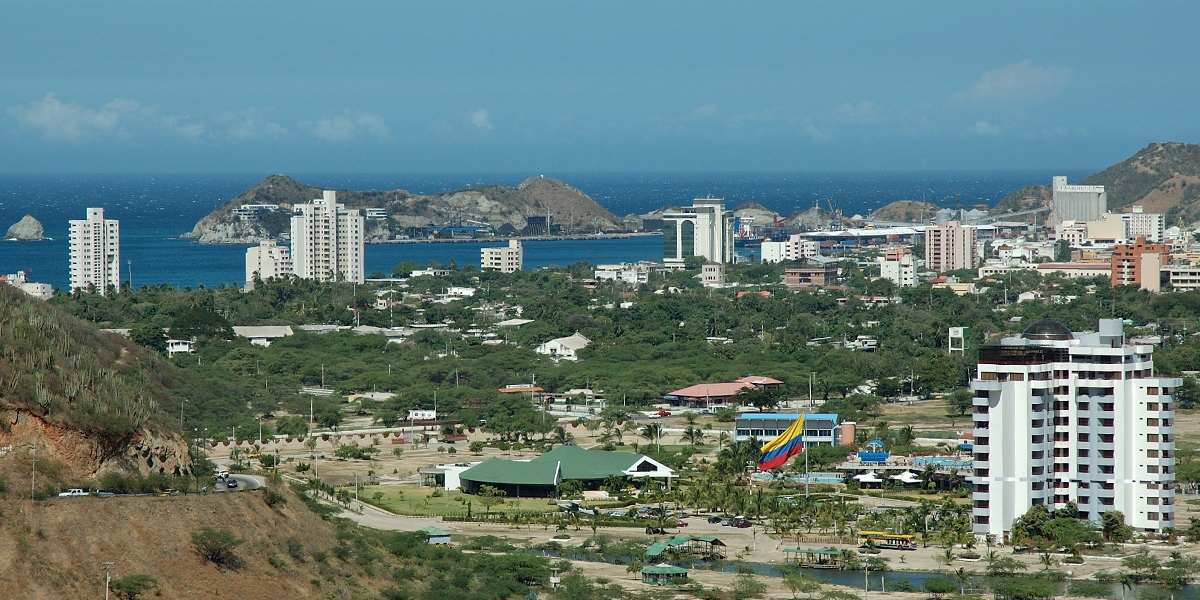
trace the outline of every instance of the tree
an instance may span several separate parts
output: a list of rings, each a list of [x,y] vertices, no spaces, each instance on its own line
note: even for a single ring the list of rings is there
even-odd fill
[[[207,337],[231,340],[235,337],[232,327],[224,317],[212,311],[194,307],[187,310],[176,318],[170,330],[170,338],[184,340]]]
[[[142,574],[131,574],[131,575],[110,581],[110,588],[113,594],[120,600],[139,600],[144,593],[158,589],[158,583],[156,579],[148,575]]]
[[[794,570],[786,574],[783,580],[783,584],[792,594],[795,599],[799,593],[805,593],[810,599],[813,593],[821,591],[821,584],[819,583],[809,575],[798,570]]]
[[[201,556],[219,567],[225,568],[236,569],[240,567],[242,561],[234,553],[235,548],[242,544],[244,540],[236,538],[232,532],[224,530],[219,531],[205,526],[200,532],[192,534],[193,545]]]
[[[161,328],[151,323],[140,323],[131,328],[129,336],[132,341],[142,346],[154,349],[160,353],[165,353],[167,349],[167,338]]]
[[[763,596],[767,589],[765,584],[755,579],[753,575],[749,573],[740,573],[736,577],[732,587],[732,597],[736,600],[747,600],[753,598],[759,598]]]
[[[1170,591],[1172,600],[1173,600],[1177,591],[1190,584],[1196,573],[1198,566],[1196,558],[1182,555],[1179,551],[1172,551],[1169,560],[1164,563],[1162,568],[1157,575],[1159,582]]]
[[[924,580],[923,585],[924,589],[931,595],[935,597],[940,597],[946,594],[952,594],[958,587],[954,582],[944,577],[934,577]]]
[[[340,425],[344,418],[342,412],[335,406],[330,406],[321,411],[318,415],[316,421],[322,426],[331,429],[335,429]]]
[[[1014,577],[1017,572],[1026,570],[1028,565],[1009,556],[1001,556],[992,561],[988,566],[986,572],[989,577],[998,578]]]
[[[485,447],[484,441],[474,441],[470,443],[468,447],[471,452],[477,455],[481,455]]]
[[[276,431],[281,434],[287,436],[297,437],[305,435],[308,430],[308,424],[307,420],[299,416],[290,415],[281,417],[276,420],[275,427]]]
[[[641,436],[647,439],[650,443],[658,445],[658,450],[662,451],[660,441],[662,433],[662,426],[658,423],[649,423],[642,428],[641,432]]]
[[[507,494],[505,491],[489,485],[481,485],[477,494],[479,498],[479,502],[485,506],[485,516],[490,516],[490,508],[504,503],[503,497]]]
[[[952,418],[952,425],[954,419],[964,416],[971,408],[973,400],[973,394],[969,388],[962,388],[946,396],[947,407],[946,412],[948,417]]]
[[[1132,555],[1123,559],[1122,564],[1129,571],[1135,582],[1139,582],[1152,580],[1156,577],[1161,566],[1159,559],[1153,555],[1145,552]]]

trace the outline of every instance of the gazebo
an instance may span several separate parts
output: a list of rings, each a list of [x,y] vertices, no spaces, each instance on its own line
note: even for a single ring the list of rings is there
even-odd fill
[[[845,565],[845,559],[842,551],[832,548],[798,549],[784,548],[785,563],[795,563],[802,567],[825,569],[842,569]]]
[[[646,584],[657,585],[676,585],[686,583],[687,579],[688,570],[684,568],[668,565],[654,565],[641,568],[642,582]]]

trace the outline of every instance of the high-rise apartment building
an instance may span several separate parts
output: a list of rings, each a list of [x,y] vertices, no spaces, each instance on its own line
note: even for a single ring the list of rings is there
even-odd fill
[[[1141,237],[1152,243],[1160,243],[1164,241],[1165,221],[1164,215],[1160,213],[1146,213],[1142,205],[1134,205],[1131,213],[1122,215],[1127,222],[1127,239],[1135,239]]]
[[[256,247],[248,248],[246,254],[246,284],[245,289],[248,291],[253,289],[255,279],[266,280],[273,278],[288,278],[294,273],[289,249],[285,246],[278,246],[274,240],[264,240]]]
[[[915,268],[915,262],[914,257],[910,254],[904,254],[893,259],[889,259],[889,257],[880,257],[879,261],[881,278],[891,281],[898,287],[912,287],[916,285]]]
[[[295,205],[291,224],[291,256],[293,271],[297,277],[322,281],[344,281],[364,283],[364,218],[357,209],[346,210],[344,205],[336,202],[336,192],[325,190],[322,198],[314,199],[311,203]]]
[[[104,208],[87,208],[87,219],[69,221],[70,231],[70,289],[72,293],[78,290],[88,290],[91,285],[101,294],[106,294],[110,286],[115,288],[120,286],[119,225],[118,220],[104,219]]]
[[[1060,323],[1046,319],[1030,325],[1019,337],[1005,338],[1000,344],[981,347],[977,375],[970,385],[974,393],[973,532],[1006,542],[1014,520],[1039,503],[1054,511],[1074,501],[1080,518],[1098,522],[1105,511],[1121,511],[1127,524],[1144,531],[1158,531],[1175,526],[1174,485],[1174,394],[1182,380],[1155,376],[1152,359],[1153,346],[1126,344],[1121,319],[1101,319],[1098,332],[1074,334]]]
[[[523,250],[520,240],[510,240],[508,246],[481,248],[481,270],[495,270],[505,273],[512,273],[523,269]]]
[[[1169,262],[1170,247],[1165,244],[1149,244],[1144,238],[1138,237],[1133,244],[1119,244],[1115,246],[1111,258],[1111,285],[1138,285],[1141,289],[1154,292],[1161,292],[1161,268]]]
[[[940,272],[976,267],[976,228],[961,225],[957,220],[926,228],[925,253],[926,268]]]
[[[1107,210],[1107,198],[1104,186],[1084,185],[1068,185],[1066,176],[1055,176],[1052,180],[1052,198],[1054,206],[1054,216],[1057,222],[1069,220],[1078,221],[1098,221]]]
[[[670,266],[682,266],[687,258],[694,256],[704,257],[707,262],[732,263],[734,259],[734,219],[732,211],[725,211],[723,199],[694,199],[693,206],[663,214],[664,263]]]

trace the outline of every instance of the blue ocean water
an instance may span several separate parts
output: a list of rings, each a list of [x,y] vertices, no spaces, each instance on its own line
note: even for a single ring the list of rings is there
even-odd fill
[[[68,287],[68,220],[83,218],[87,207],[104,207],[107,217],[121,220],[122,279],[132,278],[135,285],[166,283],[180,288],[244,283],[244,246],[201,245],[177,239],[214,208],[261,180],[266,174],[151,174],[143,175],[0,175],[0,233],[27,213],[41,221],[52,242],[0,242],[0,273],[28,270],[33,280]],[[582,190],[617,215],[641,214],[666,205],[688,205],[694,197],[724,197],[730,207],[753,201],[784,215],[832,200],[848,215],[869,212],[897,199],[925,199],[940,205],[994,204],[1009,193],[1027,185],[1048,183],[1053,175],[1067,175],[1073,182],[1087,175],[1084,171],[1030,171],[936,172],[743,173],[544,173]],[[317,174],[295,175],[300,182],[333,189],[406,189],[415,193],[435,193],[482,185],[515,185],[533,174],[495,173],[441,174]],[[598,263],[661,259],[661,241],[656,237],[626,239],[532,242],[526,245],[526,267],[569,264],[578,261]],[[452,258],[461,265],[478,263],[480,243],[369,245],[365,249],[366,271],[388,272],[404,260],[445,263]]]

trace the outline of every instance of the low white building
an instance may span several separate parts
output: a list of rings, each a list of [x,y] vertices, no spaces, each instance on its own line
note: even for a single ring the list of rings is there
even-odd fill
[[[819,255],[820,244],[816,241],[803,239],[799,234],[792,234],[787,241],[778,241],[764,240],[761,245],[760,254],[762,263],[772,263],[796,261],[808,259]]]
[[[553,339],[538,346],[535,351],[540,354],[552,356],[552,358],[570,360],[578,360],[577,352],[587,346],[591,341],[577,332],[570,336]]]
[[[627,263],[602,265],[598,265],[594,272],[594,278],[598,280],[604,280],[619,281],[633,285],[644,283],[648,282],[648,276],[650,272],[650,263],[643,263],[631,264]]]
[[[27,279],[27,275],[23,270],[16,273],[0,276],[0,283],[6,283],[21,290],[25,293],[35,298],[42,300],[49,300],[53,295],[53,288],[51,284],[30,282]]]
[[[723,264],[710,262],[702,265],[701,272],[697,276],[704,285],[720,285],[725,283],[725,268]]]
[[[293,335],[293,331],[290,326],[236,326],[232,327],[234,333],[240,337],[249,339],[252,344],[264,347],[269,347],[273,340]]]
[[[167,346],[168,356],[172,357],[178,354],[193,354],[193,342],[189,340],[167,340]]]

